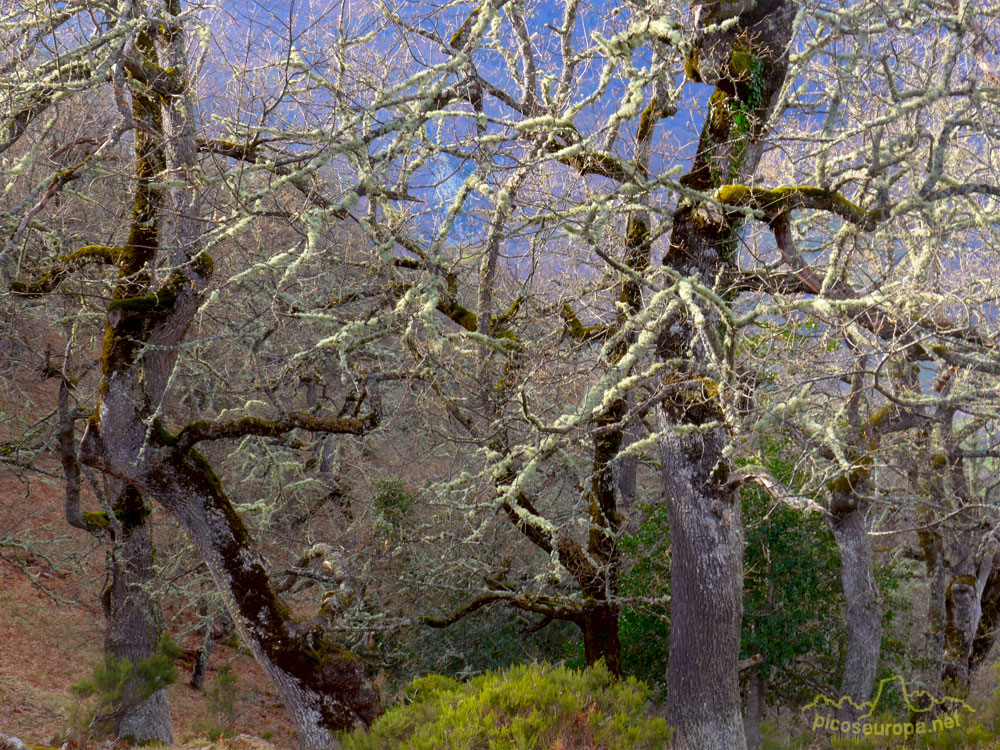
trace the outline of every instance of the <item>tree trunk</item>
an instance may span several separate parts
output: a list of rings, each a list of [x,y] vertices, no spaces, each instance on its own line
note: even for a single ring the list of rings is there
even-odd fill
[[[965,696],[968,692],[977,638],[984,616],[984,602],[998,596],[995,590],[986,598],[991,579],[997,584],[993,572],[997,557],[995,544],[991,542],[983,548],[983,541],[992,535],[991,526],[983,522],[971,508],[955,516],[953,527],[922,530],[919,535],[930,579],[930,609],[937,609],[930,625],[938,630],[937,637],[928,642],[934,648],[932,666],[941,666],[937,676],[942,690],[951,695]],[[938,444],[933,446],[930,464],[937,469],[929,478],[927,485],[934,507],[962,509],[971,503],[964,459],[959,450],[959,439],[953,432],[955,409],[945,409],[938,415],[942,428]],[[988,620],[992,621],[997,613],[989,612]]]
[[[193,660],[191,677],[189,682],[189,686],[200,691],[204,689],[204,685],[208,670],[210,657],[214,649],[214,618],[210,617],[210,612],[208,604],[204,602],[199,606],[199,614],[203,620],[202,631],[202,642],[195,651]]]
[[[994,555],[990,560],[990,566],[983,589],[981,597],[981,616],[974,640],[969,663],[970,671],[975,670],[985,661],[991,651],[996,640],[997,631],[1000,626],[1000,568],[998,556]]]
[[[744,718],[745,733],[747,741],[747,750],[759,750],[762,740],[761,729],[764,713],[765,683],[759,667],[755,667],[750,670],[746,707]]]
[[[659,340],[659,356],[666,361],[689,360],[694,345],[695,361],[666,375],[663,383],[670,392],[660,409],[662,473],[671,534],[671,620],[667,690],[667,722],[675,728],[674,747],[684,750],[743,750],[745,743],[737,667],[741,627],[743,535],[739,500],[727,485],[726,462],[722,454],[727,442],[725,427],[707,427],[712,423],[724,424],[718,402],[721,384],[709,385],[700,368],[719,344],[704,339],[717,331],[718,316],[709,310],[708,321],[696,338],[694,325],[688,317],[675,321]],[[686,70],[692,79],[716,86],[692,168],[680,181],[687,187],[710,193],[727,183],[751,179],[761,157],[763,132],[787,73],[787,53],[796,5],[788,0],[761,0],[724,29],[712,23],[713,4],[703,16],[710,24],[697,41]],[[674,216],[670,245],[662,263],[681,275],[713,288],[734,259],[742,215],[723,215],[683,198]],[[701,429],[677,431],[676,427],[693,425]]]
[[[995,572],[997,555],[988,553],[978,559],[974,552],[978,541],[976,533],[966,531],[958,535],[950,546],[949,562],[953,562],[947,575],[948,583],[945,593],[945,613],[944,644],[941,668],[941,684],[952,694],[963,696],[968,693],[972,671],[988,652],[992,644],[992,634],[997,618],[998,577]],[[981,656],[977,659],[977,647]]]
[[[381,710],[379,698],[358,658],[340,649],[325,636],[324,621],[296,618],[274,592],[260,556],[207,461],[194,448],[182,455],[168,443],[145,442],[145,428],[141,423],[127,430],[125,425],[136,424],[135,416],[128,417],[136,399],[118,390],[113,379],[101,407],[102,424],[116,437],[114,445],[102,440],[93,424],[85,436],[80,454],[87,463],[136,484],[142,492],[164,506],[186,530],[206,564],[224,600],[237,631],[276,686],[295,725],[303,750],[327,750],[338,746],[334,736],[336,730],[369,725]],[[111,428],[122,417],[126,418],[119,429]]]
[[[938,680],[941,673],[944,648],[945,608],[945,593],[947,586],[947,574],[942,539],[940,533],[936,528],[921,530],[918,534],[924,558],[928,586],[927,601],[927,623],[925,639],[925,655],[928,673],[932,682]]]
[[[76,453],[75,428],[76,414],[70,410],[70,381],[64,376],[59,387],[58,410],[60,417],[60,453],[66,481],[65,517],[69,524],[105,541],[108,545],[108,574],[112,579],[100,598],[106,625],[104,650],[106,659],[126,660],[131,666],[132,678],[124,687],[122,696],[112,707],[115,737],[136,743],[149,742],[172,744],[171,719],[164,689],[153,689],[139,674],[138,665],[156,652],[162,633],[159,605],[148,589],[154,577],[154,550],[149,509],[142,497],[134,488],[114,478],[106,477],[106,489],[111,498],[107,505],[110,512],[90,513],[83,511],[80,498],[81,475]]]
[[[831,507],[832,518],[830,523],[837,545],[841,563],[841,579],[845,600],[848,637],[840,693],[858,705],[870,699],[876,676],[880,655],[882,627],[882,617],[874,574],[873,554],[865,523],[863,507],[855,496],[841,494],[834,497]],[[846,702],[837,712],[840,721],[855,722],[860,712]]]
[[[970,573],[952,577],[945,593],[945,605],[946,621],[944,635],[944,648],[941,675],[941,684],[949,694],[964,696],[968,692],[970,676],[969,662],[971,657],[974,637],[980,620],[981,610],[976,584],[976,576]]]
[[[661,442],[663,479],[668,506],[671,538],[671,589],[669,658],[667,677],[667,721],[675,730],[675,747],[686,750],[733,750],[745,748],[737,667],[742,613],[742,529],[740,504],[732,492],[723,493],[711,473],[725,443],[719,431],[686,439],[672,434],[666,423],[667,435]]]
[[[584,642],[586,664],[592,666],[602,659],[609,671],[616,676],[622,676],[621,649],[619,635],[618,608],[612,605],[606,604],[589,610],[580,624]]]
[[[964,695],[968,690],[972,672],[984,661],[994,644],[997,625],[1000,620],[1000,570],[997,566],[997,554],[988,554],[977,561],[972,551],[977,545],[976,534],[951,531],[954,536],[946,543],[939,529],[926,529],[918,532],[928,577],[928,627],[926,652],[929,674],[950,694]]]
[[[162,633],[159,605],[148,589],[153,577],[154,551],[149,507],[135,488],[115,479],[114,484],[119,485],[114,505],[116,519],[112,521],[113,539],[111,553],[111,582],[104,596],[106,621],[105,653],[128,661],[132,666],[132,677],[124,688],[121,700],[115,707],[115,737],[133,744],[155,742],[172,745],[172,725],[164,688],[155,689],[136,669],[140,662],[150,658],[157,650]]]

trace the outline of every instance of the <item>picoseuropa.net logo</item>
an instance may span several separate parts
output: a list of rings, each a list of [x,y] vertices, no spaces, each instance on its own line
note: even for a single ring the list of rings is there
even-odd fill
[[[820,696],[803,708],[803,712],[813,712],[811,724],[813,732],[825,731],[833,734],[860,737],[895,737],[903,740],[929,733],[953,729],[961,726],[966,714],[973,713],[974,709],[961,699],[952,697],[936,698],[926,691],[908,691],[903,677],[898,675],[881,680],[873,700],[857,704],[846,696],[836,700]],[[905,705],[907,720],[894,722],[879,717],[877,711],[880,703],[897,684]],[[838,711],[848,705],[854,708],[857,718],[850,721],[838,719],[836,715]]]

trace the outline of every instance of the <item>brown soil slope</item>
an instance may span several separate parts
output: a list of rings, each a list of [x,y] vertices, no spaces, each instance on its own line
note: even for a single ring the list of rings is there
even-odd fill
[[[62,486],[38,481],[24,482],[0,470],[0,735],[15,736],[29,744],[51,744],[65,738],[72,729],[70,718],[76,700],[69,686],[87,676],[102,657],[103,624],[97,599],[104,584],[104,550],[84,533],[68,527],[62,519]],[[221,643],[212,654],[205,694],[188,686],[190,663],[177,662],[179,682],[168,689],[176,742],[207,748],[199,739],[218,735],[220,730],[248,736],[216,745],[220,747],[296,747],[289,720],[264,674],[250,657]],[[212,708],[213,679],[223,664],[228,664],[237,681],[229,693],[235,707],[233,721]],[[197,644],[181,641],[181,646],[190,648]],[[253,739],[263,736],[268,742]]]

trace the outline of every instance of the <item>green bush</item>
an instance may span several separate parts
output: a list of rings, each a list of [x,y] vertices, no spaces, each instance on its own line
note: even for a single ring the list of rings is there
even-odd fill
[[[213,742],[219,738],[235,736],[234,726],[237,716],[236,706],[238,698],[238,690],[235,677],[231,672],[231,664],[225,664],[219,668],[207,695],[209,710],[213,718],[213,722],[208,728],[207,735]]]
[[[96,738],[108,735],[113,727],[113,721],[125,693],[126,686],[135,679],[133,701],[140,702],[150,697],[157,691],[175,682],[177,678],[174,662],[180,655],[180,649],[173,643],[168,634],[163,633],[154,652],[136,665],[133,675],[133,666],[127,659],[120,659],[110,654],[106,655],[105,660],[95,665],[91,676],[71,685],[70,689],[75,698],[70,714],[70,724],[72,728],[67,736],[77,740]]]
[[[381,522],[390,527],[399,527],[409,515],[417,501],[416,495],[408,489],[402,481],[394,479],[378,479],[375,484],[373,495],[373,503]]]
[[[616,680],[602,664],[585,671],[536,664],[516,666],[508,670],[488,673],[464,683],[437,674],[415,680],[406,688],[404,701],[377,720],[369,732],[355,731],[342,736],[343,750],[534,750],[569,750],[574,747],[607,750],[643,750],[664,747],[670,733],[664,719],[648,717],[649,689],[634,679]]]

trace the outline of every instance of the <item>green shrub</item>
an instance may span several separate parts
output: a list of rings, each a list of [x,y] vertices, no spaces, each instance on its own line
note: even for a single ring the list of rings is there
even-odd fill
[[[120,659],[110,654],[93,668],[92,676],[71,685],[70,689],[76,699],[70,713],[70,737],[79,740],[107,736],[113,727],[113,721],[125,693],[126,686],[135,679],[133,700],[140,702],[150,697],[157,691],[176,681],[177,677],[174,661],[180,656],[180,650],[165,632],[161,637],[156,649],[151,655],[137,664],[133,673],[133,666],[127,659]]]
[[[373,496],[374,506],[379,515],[381,522],[391,527],[399,527],[408,516],[416,503],[417,497],[402,481],[393,479],[378,479],[375,484]]]
[[[602,664],[585,671],[536,664],[516,666],[505,671],[487,673],[464,683],[437,674],[417,679],[406,688],[404,701],[377,720],[369,732],[357,731],[342,735],[343,750],[545,750],[584,748],[615,750],[643,750],[664,747],[670,733],[664,719],[648,717],[649,689],[634,679],[616,680]]]
[[[210,689],[207,694],[208,704],[211,720],[208,724],[199,724],[198,728],[213,742],[221,738],[235,737],[236,733],[234,728],[237,715],[237,705],[239,694],[235,676],[231,672],[231,664],[227,663],[219,667]]]

